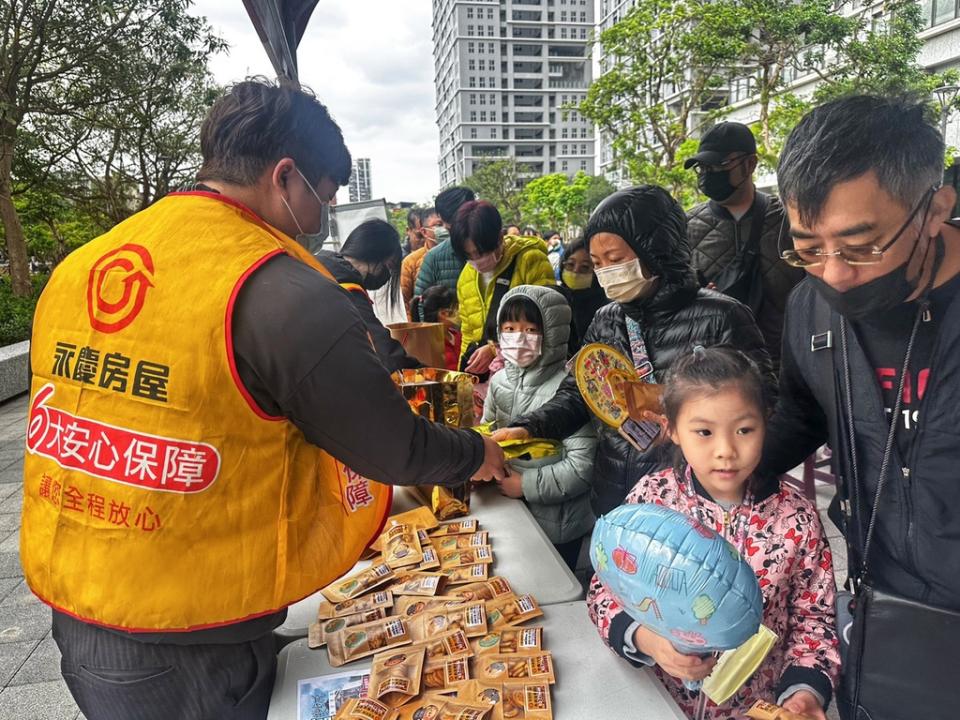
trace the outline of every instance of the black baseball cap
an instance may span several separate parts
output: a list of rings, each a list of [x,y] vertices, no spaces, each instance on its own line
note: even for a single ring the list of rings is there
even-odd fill
[[[720,165],[729,153],[739,152],[750,155],[757,152],[756,141],[753,134],[746,125],[735,122],[723,122],[716,125],[703,135],[696,154],[685,161],[684,165],[686,169],[698,164],[713,165]]]

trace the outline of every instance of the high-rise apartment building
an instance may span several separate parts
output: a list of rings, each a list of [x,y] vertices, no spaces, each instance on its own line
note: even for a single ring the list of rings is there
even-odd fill
[[[370,158],[355,158],[349,183],[349,198],[350,202],[368,201],[372,199],[372,191],[370,165]]]
[[[440,186],[445,187],[464,181],[483,163],[513,157],[526,177],[562,172],[572,175],[581,170],[593,175],[595,168],[594,125],[574,110],[563,109],[582,100],[593,76],[587,49],[594,25],[594,0],[433,0],[433,27],[437,121],[440,137]]]

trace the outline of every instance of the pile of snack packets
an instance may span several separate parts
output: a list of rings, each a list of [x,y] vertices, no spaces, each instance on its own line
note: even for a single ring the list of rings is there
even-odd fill
[[[518,627],[544,614],[532,595],[516,595],[506,579],[488,574],[494,558],[489,536],[472,517],[441,525],[429,508],[422,507],[391,517],[386,528],[372,548],[380,552],[367,569],[341,579],[321,591],[326,599],[318,609],[318,622],[309,627],[309,648],[327,647],[330,664],[335,667],[373,655],[368,697],[350,699],[336,715],[336,720],[427,720],[445,718],[453,720],[552,720],[550,685],[555,682],[552,654],[544,650],[542,627]]]

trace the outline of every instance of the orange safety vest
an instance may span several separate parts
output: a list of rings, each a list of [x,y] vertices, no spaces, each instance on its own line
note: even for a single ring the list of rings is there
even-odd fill
[[[170,195],[72,253],[54,272],[38,303],[31,348],[33,374],[25,466],[21,558],[28,585],[47,604],[83,620],[127,630],[172,631],[218,626],[272,613],[315,592],[347,571],[381,529],[391,502],[390,488],[366,480],[308,441],[288,419],[265,415],[242,385],[234,361],[231,328],[234,303],[247,277],[272,257],[283,252],[331,276],[307,251],[242,206],[220,195],[200,192]]]

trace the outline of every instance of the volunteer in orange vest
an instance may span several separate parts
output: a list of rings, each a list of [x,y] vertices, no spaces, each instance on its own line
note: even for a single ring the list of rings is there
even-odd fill
[[[61,672],[88,720],[264,718],[277,662],[272,630],[284,620],[285,608],[347,572],[383,525],[391,500],[389,485],[505,477],[502,451],[475,433],[444,428],[413,415],[379,360],[349,296],[295,239],[320,230],[322,207],[350,177],[351,158],[338,127],[321,104],[307,92],[247,80],[216,101],[201,129],[202,166],[194,189],[168,196],[72,253],[53,273],[37,307],[31,353],[33,375],[25,466],[21,558],[27,583],[53,610],[53,635],[62,653]]]

